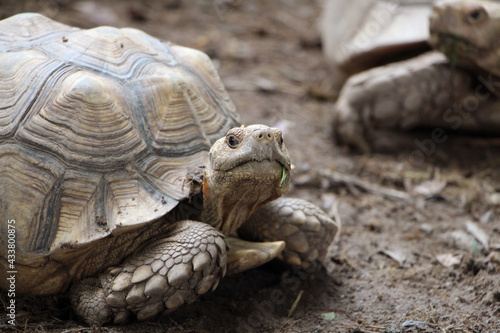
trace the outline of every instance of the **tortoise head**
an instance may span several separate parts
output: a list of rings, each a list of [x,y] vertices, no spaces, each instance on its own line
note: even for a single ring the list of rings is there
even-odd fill
[[[278,198],[287,191],[290,183],[290,157],[283,141],[282,132],[278,129],[262,125],[252,125],[247,127],[234,128],[229,131],[226,136],[215,142],[210,151],[210,160],[205,173],[203,189],[205,214],[205,221],[219,229],[226,235],[232,234],[251,214],[254,210],[269,202]]]
[[[472,0],[453,1],[449,0],[441,0],[434,4],[430,21],[430,32],[429,43],[436,49],[444,53],[453,65],[457,65],[464,68],[474,70],[480,69],[484,71],[493,72],[497,71],[500,65],[500,42],[498,38],[500,34],[500,4],[494,1]]]

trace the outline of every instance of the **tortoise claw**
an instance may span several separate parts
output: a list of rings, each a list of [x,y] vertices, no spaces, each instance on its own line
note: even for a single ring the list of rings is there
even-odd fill
[[[225,239],[229,249],[228,256],[228,275],[236,274],[243,271],[257,267],[277,257],[285,248],[285,241],[263,242],[252,242],[232,237],[228,237]]]

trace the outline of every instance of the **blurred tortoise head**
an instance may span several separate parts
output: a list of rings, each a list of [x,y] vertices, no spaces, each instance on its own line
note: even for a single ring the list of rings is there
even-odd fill
[[[441,0],[434,4],[430,22],[430,32],[429,43],[436,49],[444,53],[453,65],[479,72],[484,71],[500,76],[500,3],[494,1],[472,0],[453,1],[449,0]]]
[[[75,311],[90,323],[124,322],[132,312],[140,319],[148,319],[163,311],[170,311],[206,292],[215,288],[228,269],[233,273],[257,266],[279,255],[286,262],[304,267],[323,259],[337,229],[336,225],[314,205],[300,201],[273,201],[287,191],[290,183],[290,158],[280,130],[263,125],[240,126],[239,117],[209,58],[202,52],[161,41],[135,29],[103,27],[83,30],[58,23],[38,14],[20,14],[0,22],[0,194],[1,237],[0,264],[0,287],[8,289],[5,272],[16,270],[16,291],[21,293],[50,294],[66,292],[73,283],[72,302]],[[266,218],[256,218],[247,233],[263,243],[246,242],[229,236],[261,206]],[[15,262],[9,259],[7,233],[15,227]]]

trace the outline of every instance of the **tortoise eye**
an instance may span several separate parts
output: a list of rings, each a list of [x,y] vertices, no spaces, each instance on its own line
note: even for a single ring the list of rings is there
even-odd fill
[[[284,141],[282,136],[280,136],[278,142],[279,147],[281,148],[283,144],[283,140]]]
[[[484,9],[485,8],[480,7],[472,10],[468,13],[467,14],[467,19],[469,23],[477,23],[486,19],[487,15],[488,15]]]
[[[236,148],[239,144],[240,143],[238,139],[233,135],[229,135],[227,138],[227,144],[228,144],[230,148]]]

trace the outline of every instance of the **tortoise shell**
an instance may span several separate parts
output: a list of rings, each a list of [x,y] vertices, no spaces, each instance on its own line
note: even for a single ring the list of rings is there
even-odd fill
[[[342,1],[328,0],[325,6],[322,21],[322,33],[323,49],[327,61],[334,69],[343,71],[345,75],[350,75],[387,62],[400,60],[406,58],[414,53],[418,54],[428,49],[427,43],[429,27],[429,18],[431,14],[432,0],[396,0],[375,0],[371,1],[361,0]]]
[[[18,263],[36,262],[35,257],[45,256],[62,260],[66,249],[97,241],[109,235],[137,228],[166,214],[188,195],[189,186],[183,186],[188,170],[205,164],[212,143],[238,124],[239,117],[209,58],[202,52],[161,41],[135,29],[103,27],[84,30],[58,23],[38,14],[20,14],[0,22],[0,197],[1,235],[7,235],[7,220],[15,220],[17,256]],[[0,253],[4,256],[7,248],[4,243]]]

